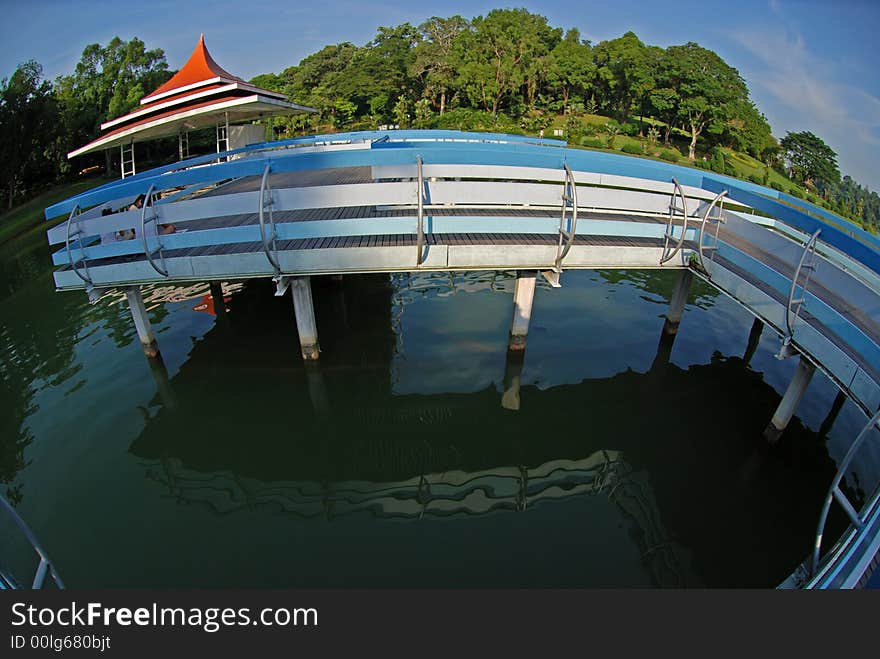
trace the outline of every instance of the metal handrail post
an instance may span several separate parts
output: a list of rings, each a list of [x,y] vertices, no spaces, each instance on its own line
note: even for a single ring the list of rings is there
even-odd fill
[[[64,585],[62,581],[50,560],[47,553],[40,544],[32,531],[8,501],[0,494],[0,506],[11,518],[30,544],[40,558],[40,563],[35,574],[32,586],[35,589],[42,587],[46,574],[50,574],[59,589],[64,589]]]
[[[417,193],[417,256],[416,265],[421,266],[423,262],[424,240],[425,240],[424,227],[424,188],[423,163],[421,155],[417,155],[416,159],[417,171],[417,182],[418,186]]]
[[[559,271],[563,260],[569,252],[575,240],[578,215],[578,206],[576,181],[568,163],[564,163],[565,179],[562,197],[562,211],[557,248],[557,256],[555,262],[555,270]],[[570,228],[566,230],[566,211],[571,208]]]
[[[93,282],[88,271],[88,267],[85,255],[85,249],[82,240],[82,230],[78,228],[76,233],[78,244],[78,248],[82,256],[83,268],[84,273],[80,272],[72,256],[71,243],[71,227],[74,218],[80,214],[80,208],[77,203],[72,210],[67,221],[66,232],[66,249],[70,266],[75,273],[89,288],[93,287]]]
[[[162,249],[161,239],[159,235],[159,228],[156,214],[151,219],[156,225],[157,251],[158,249],[162,263],[162,269],[155,263],[152,257],[152,253],[149,248],[145,229],[147,208],[150,207],[155,211],[152,202],[155,186],[151,184],[146,194],[141,211],[141,235],[146,259],[155,271],[164,277],[169,277],[168,273],[165,267],[165,261]]]
[[[673,177],[672,182],[674,187],[671,201],[669,218],[665,235],[664,254],[661,258],[660,263],[661,265],[674,257],[682,248],[686,237],[688,218],[686,199],[683,189],[677,180]],[[678,194],[682,204],[681,210],[683,217],[683,221],[681,234],[675,247],[670,251],[669,246],[670,240],[674,239],[673,231],[674,227],[673,222],[676,208],[675,203],[676,194]]]
[[[806,297],[807,289],[812,273],[815,264],[805,266],[805,262],[808,255],[811,251],[815,254],[816,245],[818,237],[822,231],[818,228],[808,241],[805,246],[797,267],[793,275],[789,292],[786,315],[786,327],[787,333],[784,341],[790,341],[793,336],[793,329],[795,321],[798,319],[801,308]],[[795,300],[795,293],[798,286],[798,281],[803,267],[808,267],[808,273],[802,286],[802,296],[799,300]],[[797,310],[793,310],[793,306],[797,306]]]
[[[722,203],[724,198],[727,194],[727,190],[723,190],[715,196],[705,211],[703,215],[698,234],[697,245],[698,245],[699,263],[701,267],[704,265],[704,247],[703,242],[705,233],[705,229],[709,219],[712,209]],[[718,235],[718,229],[722,220],[720,214],[716,228],[715,240],[717,247]]]
[[[270,164],[267,164],[264,170],[261,182],[258,213],[259,217],[260,233],[265,255],[275,271],[276,276],[281,275],[281,269],[277,257],[277,252],[276,231],[272,211],[273,202],[271,192],[268,183],[268,179],[270,171]],[[268,208],[269,214],[269,220],[272,230],[272,236],[267,240],[266,229],[265,209]],[[267,190],[270,194],[267,202],[266,197]]]
[[[860,529],[863,523],[860,516],[840,489],[840,484],[849,466],[858,450],[864,443],[870,432],[880,421],[880,411],[878,411],[863,428],[850,447],[840,464],[826,496],[820,516],[815,538],[810,575],[814,576],[818,570],[822,542],[825,527],[832,500],[837,500],[842,506],[855,527]]]

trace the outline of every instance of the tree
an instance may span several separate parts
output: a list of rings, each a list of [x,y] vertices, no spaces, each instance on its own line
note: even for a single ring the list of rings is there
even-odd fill
[[[462,33],[455,43],[454,56],[459,63],[458,83],[472,103],[496,115],[504,102],[517,92],[523,92],[528,106],[533,106],[538,86],[547,69],[547,57],[561,37],[561,29],[550,28],[545,17],[533,14],[524,9],[491,10],[485,17],[477,17],[472,22],[472,29]]]
[[[812,133],[807,131],[795,133],[788,132],[780,142],[784,156],[787,161],[793,174],[808,185],[820,185],[825,188],[840,181],[840,173],[837,163],[837,153],[821,139]]]
[[[50,83],[42,79],[42,67],[35,61],[31,60],[18,66],[10,78],[0,81],[0,181],[7,198],[7,206],[11,208],[17,192],[25,189],[34,183],[51,179],[54,175],[50,154],[57,130],[57,108]]]
[[[704,130],[720,134],[724,128],[724,122],[731,116],[734,104],[748,98],[748,90],[737,70],[729,66],[715,53],[691,42],[685,45],[668,47],[666,55],[663,87],[675,89],[678,95],[677,117],[690,131],[689,160],[694,160],[697,140]]]
[[[597,81],[608,108],[618,117],[621,123],[625,123],[637,100],[641,101],[656,84],[653,79],[653,69],[651,65],[652,55],[647,47],[631,31],[616,39],[599,43],[593,50],[596,63],[598,67]]]
[[[100,125],[104,122],[125,114],[137,107],[139,100],[171,77],[162,49],[147,50],[143,41],[135,37],[128,41],[115,37],[104,47],[97,43],[86,46],[72,76],[62,76],[56,83],[63,104],[62,111],[71,139],[67,145],[68,151],[100,135]],[[106,164],[109,173],[109,151]]]
[[[413,77],[421,79],[425,96],[436,102],[441,116],[444,114],[448,100],[447,95],[454,85],[456,73],[453,56],[453,47],[458,36],[470,27],[469,21],[457,15],[449,18],[433,17],[418,27],[423,37],[415,49],[414,59],[409,72]]]
[[[592,51],[588,41],[581,41],[579,31],[573,28],[568,31],[565,36],[554,48],[551,53],[552,61],[549,72],[548,81],[551,89],[561,96],[563,113],[569,113],[571,108],[571,99],[575,97],[582,102],[592,84],[596,74],[596,67],[592,60]]]

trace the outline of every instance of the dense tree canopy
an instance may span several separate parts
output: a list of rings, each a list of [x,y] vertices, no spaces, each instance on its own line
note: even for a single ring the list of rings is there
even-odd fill
[[[51,169],[51,147],[56,130],[54,123],[56,108],[51,85],[42,78],[42,69],[36,61],[28,61],[17,68],[10,78],[0,81],[0,176],[7,199],[7,205],[11,207],[16,194],[29,181],[44,178]]]
[[[820,185],[823,189],[840,181],[840,174],[837,164],[837,154],[820,138],[808,131],[793,133],[789,132],[780,142],[784,157],[790,164],[792,174],[809,185]]]
[[[274,120],[277,135],[303,134],[308,131],[373,128],[382,125],[539,132],[552,124],[564,126],[569,140],[577,145],[582,138],[611,147],[619,135],[630,136],[626,147],[644,153],[661,138],[675,161],[682,147],[697,164],[726,172],[729,168],[722,147],[745,153],[765,164],[760,182],[767,183],[771,167],[776,168],[823,193],[826,203],[871,227],[880,225],[877,197],[847,177],[841,184],[834,152],[812,133],[790,133],[779,145],[738,71],[713,52],[693,42],[664,48],[643,43],[633,31],[595,45],[583,39],[578,29],[551,26],[546,18],[523,9],[497,9],[469,20],[460,16],[432,17],[417,27],[410,24],[379,27],[374,38],[362,46],[347,42],[327,45],[280,72],[254,77],[255,84],[287,94],[293,102],[313,106],[319,112]],[[171,77],[161,49],[148,49],[140,39],[113,39],[106,45],[87,45],[74,72],[51,83],[43,80],[38,63],[25,63],[0,88],[0,148],[5,156],[0,164],[0,195],[5,201],[46,181],[70,174],[65,153],[97,137],[101,123],[132,110],[140,98]],[[591,136],[597,125],[603,126],[604,143]],[[630,143],[638,137],[641,148]]]

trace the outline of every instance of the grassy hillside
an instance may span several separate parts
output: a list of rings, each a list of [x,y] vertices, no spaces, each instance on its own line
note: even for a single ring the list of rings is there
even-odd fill
[[[45,223],[43,213],[45,208],[67,198],[103,184],[112,179],[94,177],[69,183],[60,184],[49,188],[21,204],[8,211],[0,213],[0,244],[40,228],[46,229],[53,225],[66,218],[57,218],[51,223]]]

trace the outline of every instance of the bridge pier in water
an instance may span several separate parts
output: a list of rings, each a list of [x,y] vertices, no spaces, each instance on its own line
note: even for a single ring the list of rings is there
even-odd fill
[[[666,320],[664,324],[664,332],[668,334],[675,334],[678,330],[693,279],[693,273],[688,269],[684,269],[679,272],[666,316]]]
[[[140,288],[139,286],[129,286],[125,288],[125,293],[140,342],[146,356],[150,358],[155,358],[159,356],[159,350],[144,303]]]
[[[503,408],[508,410],[517,411],[520,409],[520,391],[521,375],[524,362],[524,350],[508,350],[505,365],[505,371],[503,381],[503,392],[501,402]]]
[[[306,362],[318,359],[320,350],[318,341],[311,287],[311,278],[307,276],[291,277],[290,286],[298,334],[303,358]]]
[[[764,432],[764,436],[769,443],[773,444],[777,442],[793,416],[816,370],[815,366],[801,356],[796,370],[785,392],[781,401]]]
[[[525,349],[536,284],[537,271],[518,271],[514,292],[514,303],[513,316],[508,345],[509,351],[521,351]]]

